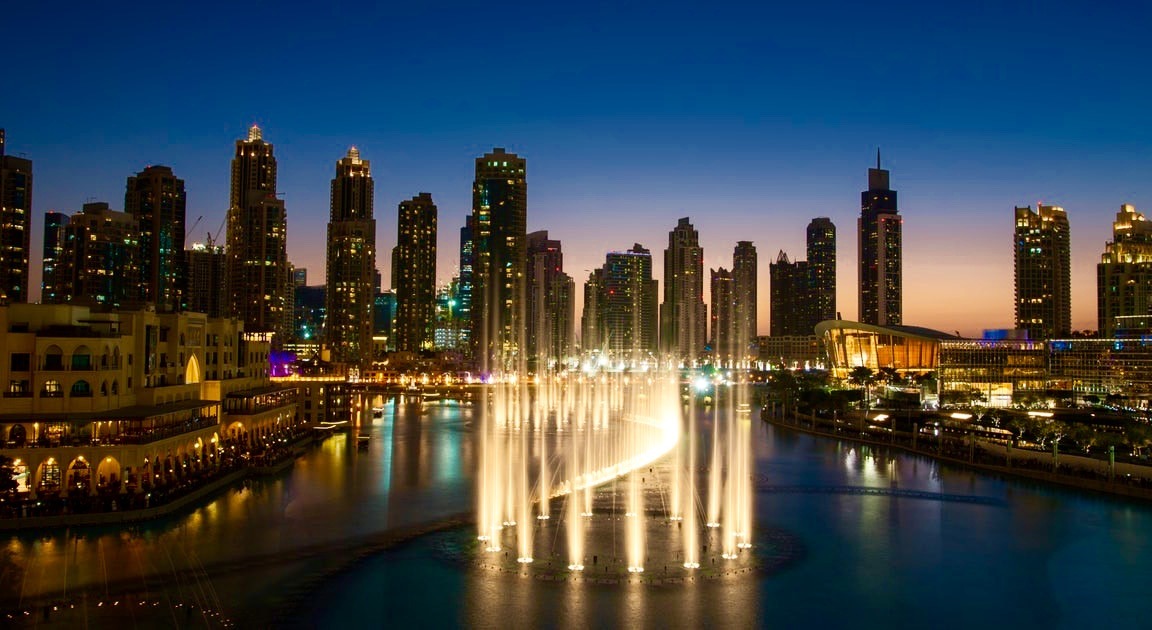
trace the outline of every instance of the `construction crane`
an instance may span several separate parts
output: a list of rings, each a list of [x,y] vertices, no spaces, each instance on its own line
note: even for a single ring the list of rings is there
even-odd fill
[[[201,214],[195,221],[190,228],[186,229],[186,238],[184,244],[184,248],[187,249],[188,245],[188,239],[204,217]]]
[[[209,250],[212,250],[215,245],[218,241],[220,234],[223,230],[226,224],[227,220],[227,216],[226,214],[214,236],[211,234],[207,234],[207,246]]]

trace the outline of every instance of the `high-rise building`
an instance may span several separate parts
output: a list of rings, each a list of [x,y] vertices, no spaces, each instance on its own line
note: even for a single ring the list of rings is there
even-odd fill
[[[63,302],[91,306],[109,310],[138,308],[140,304],[140,254],[138,221],[128,213],[110,210],[106,202],[85,203],[81,212],[72,215],[65,229],[64,251],[57,275],[60,280],[60,294],[64,296]]]
[[[529,370],[541,370],[569,355],[572,351],[574,330],[574,282],[563,270],[563,255],[560,240],[549,240],[547,231],[538,231],[527,235],[527,339]]]
[[[902,219],[899,214],[897,192],[890,189],[890,172],[880,168],[880,156],[877,152],[877,167],[868,169],[868,190],[861,192],[861,216],[858,222],[859,254],[859,318],[861,322],[881,326],[902,324]]]
[[[836,229],[830,218],[818,217],[811,220],[807,227],[807,260],[810,277],[809,320],[813,329],[820,321],[836,319]]]
[[[646,359],[658,349],[658,290],[657,281],[652,278],[652,259],[650,251],[635,243],[632,249],[622,252],[609,252],[605,264],[599,274],[593,273],[585,287],[585,306],[582,322],[585,338],[585,350],[602,349],[620,358],[637,361]],[[588,338],[594,329],[597,345],[590,345]],[[595,294],[594,299],[589,299],[590,292]],[[595,290],[598,282],[600,291]]]
[[[722,268],[710,270],[710,285],[711,289],[710,342],[715,357],[720,361],[732,360],[742,348],[738,348],[737,339],[737,310],[735,301],[736,295],[735,284],[732,272]]]
[[[1152,223],[1132,205],[1123,204],[1113,224],[1113,240],[1105,245],[1105,250],[1097,267],[1098,293],[1098,330],[1100,336],[1105,337],[1152,334]]]
[[[382,291],[375,296],[373,316],[374,316],[374,335],[386,337],[385,348],[394,349],[394,337],[397,301],[395,290],[391,289],[386,291]]]
[[[476,159],[473,192],[474,242],[474,271],[471,308],[473,345],[477,350],[475,355],[482,371],[524,369],[524,355],[525,277],[527,262],[526,237],[527,213],[526,160],[501,148],[494,148],[492,152]]]
[[[292,282],[294,287],[300,287],[308,285],[307,279],[308,275],[307,268],[298,268],[294,267],[292,271]]]
[[[1039,340],[1067,336],[1071,330],[1070,251],[1069,223],[1064,208],[1039,204],[1034,212],[1030,206],[1015,208],[1015,233],[1014,246],[1016,327],[1027,331],[1029,338]]]
[[[335,362],[364,365],[372,359],[373,311],[375,295],[375,243],[376,225],[373,212],[374,185],[368,160],[361,159],[359,151],[354,146],[337,163],[335,176],[331,183],[331,204],[327,246],[327,275],[325,336]]]
[[[68,215],[55,211],[48,211],[45,216],[42,257],[43,261],[42,272],[41,303],[50,304],[64,303],[64,297],[61,293],[60,265],[65,252],[65,229],[70,221]]]
[[[0,128],[0,303],[21,303],[29,301],[28,290],[32,201],[33,197],[33,173],[31,160],[5,154],[5,130]]]
[[[457,302],[454,312],[454,316],[458,323],[462,349],[469,350],[473,347],[471,333],[475,259],[474,245],[475,217],[469,213],[465,225],[460,228],[459,265],[459,284],[457,294]]]
[[[277,348],[289,338],[292,325],[293,308],[292,285],[286,247],[287,222],[284,202],[276,197],[277,164],[273,152],[273,145],[264,141],[260,128],[254,125],[249,130],[247,139],[237,141],[231,167],[230,205],[227,220],[226,276],[229,314],[238,318],[244,323],[246,332],[274,332],[272,343]]]
[[[581,349],[585,352],[603,349],[602,325],[603,309],[601,302],[603,294],[604,280],[604,268],[598,268],[591,271],[589,276],[584,285],[584,302],[581,320]]]
[[[757,313],[758,295],[757,287],[758,259],[756,248],[751,241],[739,241],[733,251],[733,266],[731,272],[733,281],[734,325],[734,342],[733,351],[736,359],[756,355],[752,347],[758,334],[758,317]]]
[[[182,293],[185,287],[184,249],[185,235],[186,195],[183,180],[176,177],[170,167],[157,165],[148,167],[134,176],[128,177],[125,198],[125,211],[135,217],[139,224],[140,238],[141,302],[153,305],[158,312],[172,312],[180,310],[184,301]]]
[[[432,348],[435,328],[437,209],[429,193],[422,193],[399,204],[398,219],[398,243],[393,252],[393,285],[396,291],[397,303],[396,332],[396,349],[402,351],[415,351]]]
[[[195,312],[204,313],[213,318],[221,317],[226,310],[225,297],[220,291],[220,287],[225,286],[226,255],[222,246],[210,244],[193,243],[191,249],[185,250],[185,269],[184,310]]]
[[[808,261],[790,261],[786,253],[781,250],[775,262],[770,264],[770,333],[772,337],[804,335],[813,335],[813,328],[807,315],[810,291],[809,287],[811,274]]]
[[[664,301],[660,308],[661,345],[663,351],[679,358],[693,360],[702,352],[706,341],[707,313],[703,298],[703,250],[699,243],[699,234],[687,218],[680,218],[676,227],[669,232],[669,244],[665,251],[664,268]]]

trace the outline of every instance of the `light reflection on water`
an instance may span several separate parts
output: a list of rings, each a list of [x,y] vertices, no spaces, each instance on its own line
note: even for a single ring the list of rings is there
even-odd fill
[[[723,584],[645,588],[560,584],[476,574],[431,558],[426,540],[382,554],[327,582],[306,607],[318,626],[507,626],[510,619],[523,626],[739,627],[817,625],[969,627],[980,625],[1059,626],[1142,625],[1152,608],[1143,590],[1152,576],[1152,511],[1146,506],[975,474],[887,450],[815,438],[755,424],[753,440],[758,478],[767,487],[822,487],[861,486],[991,497],[1004,502],[1003,506],[881,496],[757,491],[757,523],[798,535],[808,551],[798,563],[780,574]],[[368,450],[360,450],[345,436],[335,436],[300,459],[290,473],[227,492],[186,515],[132,529],[90,528],[67,534],[20,534],[0,543],[0,588],[31,596],[121,580],[166,589],[175,568],[206,567],[204,581],[215,588],[226,610],[259,619],[262,594],[274,594],[318,570],[296,564],[257,566],[239,572],[214,569],[232,561],[275,557],[324,541],[332,544],[392,528],[440,519],[472,507],[474,458],[469,406],[386,404],[384,418],[365,417],[359,431],[373,435]]]

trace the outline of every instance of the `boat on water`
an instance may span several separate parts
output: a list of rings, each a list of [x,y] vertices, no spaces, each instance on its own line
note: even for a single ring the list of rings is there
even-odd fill
[[[384,413],[384,406],[374,407],[371,410],[371,414],[373,418],[382,418]]]
[[[370,446],[371,435],[362,434],[357,435],[357,445],[358,449],[365,450]]]

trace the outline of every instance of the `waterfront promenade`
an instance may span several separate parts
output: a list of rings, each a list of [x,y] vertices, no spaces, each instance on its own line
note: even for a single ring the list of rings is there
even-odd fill
[[[978,438],[971,434],[943,431],[936,435],[919,432],[908,432],[886,429],[870,428],[858,419],[844,420],[821,418],[798,413],[787,415],[775,413],[768,407],[761,410],[761,420],[774,425],[815,435],[872,445],[896,448],[949,463],[998,474],[1018,477],[1122,497],[1152,501],[1152,466],[1121,462],[1113,464],[1099,459],[1064,453],[1055,456],[1051,453],[1019,448]]]

